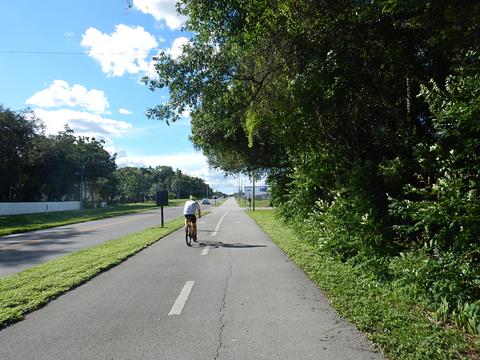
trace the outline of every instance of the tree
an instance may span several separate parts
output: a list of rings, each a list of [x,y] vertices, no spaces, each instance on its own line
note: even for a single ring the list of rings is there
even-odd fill
[[[186,198],[192,195],[199,197],[204,197],[206,193],[213,193],[213,191],[202,179],[184,174],[178,168],[175,172],[170,166],[158,166],[154,169],[150,168],[127,167],[116,170],[115,175],[117,180],[121,198],[127,201],[142,201],[146,198],[150,199],[154,199],[158,190],[168,190],[170,198]]]
[[[13,201],[24,200],[25,198],[36,199],[40,197],[39,190],[35,188],[32,183],[34,179],[30,172],[32,156],[35,151],[35,144],[38,137],[42,134],[43,128],[38,118],[35,117],[33,113],[28,110],[19,112],[15,112],[7,108],[0,106],[0,191],[0,200],[5,201]]]
[[[58,201],[79,199],[79,164],[77,155],[76,140],[73,130],[66,127],[64,131],[57,134],[46,137],[40,137],[38,143],[39,150],[36,158],[33,162],[33,170],[41,185],[41,191],[44,197],[50,201]]]
[[[138,196],[140,184],[139,183],[139,177],[140,177],[138,168],[132,167],[123,167],[125,168],[120,168],[115,171],[115,176],[117,179],[119,185],[119,189],[120,197],[122,201],[139,201]]]
[[[172,180],[175,174],[172,168],[168,166],[157,166],[153,171],[153,183],[155,184],[155,188],[154,191],[162,190],[166,190],[170,188]]]
[[[414,159],[414,144],[431,139],[434,130],[428,119],[428,104],[417,95],[421,84],[433,79],[442,81],[455,65],[463,61],[457,55],[477,42],[475,23],[479,13],[479,5],[474,3],[462,4],[458,1],[438,2],[429,1],[415,2],[382,1],[378,2],[312,1],[280,1],[270,2],[229,0],[210,2],[199,0],[184,0],[179,9],[188,17],[187,26],[195,35],[176,60],[163,53],[157,59],[158,78],[144,80],[152,89],[169,87],[170,101],[149,110],[149,117],[173,122],[186,107],[192,109],[192,141],[207,157],[210,164],[227,172],[251,172],[254,168],[267,170],[278,194],[287,194],[282,201],[298,200],[299,215],[303,218],[319,198],[331,202],[336,189],[364,204],[355,211],[370,209],[379,220],[389,222],[387,194],[400,194],[403,184],[413,181],[417,170]],[[395,175],[384,173],[397,161],[404,165]],[[460,39],[463,32],[467,39]]]
[[[478,190],[477,171],[478,65],[480,5],[477,1],[433,0],[328,1],[182,0],[179,10],[189,18],[185,27],[195,35],[176,60],[163,53],[157,59],[158,78],[145,80],[152,90],[168,87],[171,100],[149,110],[148,116],[173,123],[185,108],[192,109],[192,141],[207,157],[210,164],[227,172],[249,172],[255,168],[267,171],[275,204],[321,249],[370,271],[381,279],[387,274],[418,282],[404,274],[417,274],[417,268],[425,269],[424,300],[435,308],[442,297],[465,302],[478,296],[478,254]]]
[[[79,161],[79,167],[84,183],[82,199],[88,200],[89,199],[93,202],[98,202],[100,198],[100,193],[108,182],[116,168],[115,159],[115,155],[111,156],[103,147],[104,141],[102,140],[99,141],[94,138],[84,137],[79,137],[76,142],[77,152],[77,158]]]
[[[34,113],[28,110],[15,112],[0,106],[0,201],[61,201],[78,199],[80,195],[80,182],[84,181],[83,198],[89,193],[92,201],[99,200],[101,194],[108,194],[113,197],[112,174],[116,167],[115,162],[115,155],[111,156],[103,147],[104,142],[86,137],[76,137],[73,131],[67,127],[56,135],[45,136],[43,122],[36,117]]]

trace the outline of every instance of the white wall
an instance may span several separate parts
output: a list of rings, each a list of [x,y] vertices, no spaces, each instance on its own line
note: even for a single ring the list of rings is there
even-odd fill
[[[44,213],[48,207],[48,212],[59,211],[76,210],[80,209],[80,201],[67,201],[63,202],[20,202],[0,203],[0,215],[14,215],[21,214],[40,213]]]

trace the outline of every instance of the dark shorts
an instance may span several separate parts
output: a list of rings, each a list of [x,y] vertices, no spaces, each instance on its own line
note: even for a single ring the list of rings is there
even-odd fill
[[[188,215],[184,215],[186,219],[190,219],[192,223],[194,223],[195,225],[196,221],[196,216],[191,214],[186,214]]]

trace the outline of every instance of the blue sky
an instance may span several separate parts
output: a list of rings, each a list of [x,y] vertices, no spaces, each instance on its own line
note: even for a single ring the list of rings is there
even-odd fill
[[[65,122],[79,135],[94,136],[106,140],[106,149],[112,153],[117,152],[117,166],[147,166],[168,165],[177,168],[190,175],[204,178],[214,189],[230,193],[238,189],[238,180],[224,177],[220,172],[209,169],[205,157],[194,149],[188,138],[190,131],[190,118],[186,112],[180,122],[170,125],[147,119],[144,114],[148,107],[167,101],[169,93],[165,90],[152,92],[138,80],[152,72],[152,56],[163,50],[175,57],[181,53],[181,45],[188,41],[189,34],[180,30],[183,19],[175,12],[175,0],[14,0],[3,5],[0,17],[0,103],[14,111],[30,107],[46,124],[47,133],[56,133],[63,129]],[[249,182],[243,179],[245,185]]]

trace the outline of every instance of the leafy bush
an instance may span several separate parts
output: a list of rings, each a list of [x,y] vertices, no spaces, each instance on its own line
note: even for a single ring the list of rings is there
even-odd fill
[[[410,292],[420,298],[425,299],[425,304],[433,308],[441,307],[446,302],[449,304],[455,304],[458,302],[466,302],[475,300],[477,295],[474,290],[477,285],[478,277],[478,271],[472,268],[470,263],[466,262],[462,259],[450,252],[439,253],[432,249],[430,245],[426,244],[422,248],[399,254],[401,255],[393,259],[390,264],[390,270],[395,276],[395,286]]]
[[[423,87],[421,94],[427,101],[433,114],[432,127],[435,132],[432,143],[420,142],[414,148],[412,164],[399,157],[379,162],[378,166],[370,162],[353,161],[348,168],[342,169],[342,162],[332,153],[308,154],[289,172],[276,177],[277,183],[273,193],[284,216],[293,220],[300,235],[320,251],[327,252],[343,262],[349,262],[377,281],[392,280],[391,286],[400,295],[416,302],[420,302],[432,311],[439,320],[452,323],[472,334],[478,334],[480,286],[480,246],[477,239],[480,232],[480,145],[480,124],[474,120],[480,118],[480,76],[449,77],[444,90],[433,84],[430,88]],[[387,211],[383,212],[382,189],[393,189]],[[401,185],[409,177],[407,169],[416,171],[402,191]]]
[[[392,247],[386,244],[386,238],[382,233],[382,222],[374,213],[372,209],[365,206],[365,201],[348,193],[347,191],[339,191],[333,197],[332,201],[317,200],[314,210],[302,219],[296,222],[296,229],[303,238],[317,247],[320,252],[325,252],[344,262],[348,262],[373,274],[378,278],[386,278],[388,274],[388,253]]]
[[[480,334],[480,301],[473,303],[457,303],[457,307],[452,312],[452,318],[456,325],[463,329],[467,332],[473,334]]]
[[[421,93],[428,103],[433,114],[432,125],[436,134],[434,143],[430,144],[421,143],[417,145],[415,151],[420,171],[416,176],[419,182],[405,186],[403,199],[391,199],[390,212],[402,221],[394,227],[399,236],[412,242],[411,250],[392,262],[391,269],[405,288],[411,289],[436,311],[440,318],[444,320],[449,319],[472,334],[478,333],[479,315],[478,300],[480,296],[480,245],[478,238],[480,231],[480,122],[480,75],[449,76],[443,89],[434,83],[429,87],[423,87]]]

